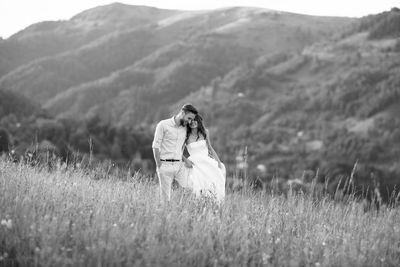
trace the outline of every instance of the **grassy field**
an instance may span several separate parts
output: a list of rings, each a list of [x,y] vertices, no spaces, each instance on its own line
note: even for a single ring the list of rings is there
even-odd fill
[[[238,193],[228,193],[225,203],[221,206],[205,201],[193,199],[187,192],[175,189],[170,205],[161,208],[157,201],[157,183],[146,182],[137,175],[125,181],[115,179],[99,180],[94,179],[95,175],[81,170],[56,171],[51,173],[36,168],[0,161],[0,266],[400,266],[400,210],[383,208],[379,211],[365,212],[362,204],[353,201],[345,205],[326,199],[315,200],[305,195],[275,195],[245,191]]]

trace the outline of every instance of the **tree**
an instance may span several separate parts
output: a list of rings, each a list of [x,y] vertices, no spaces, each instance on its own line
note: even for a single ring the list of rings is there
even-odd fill
[[[0,152],[8,152],[9,148],[10,140],[9,135],[6,129],[0,128]]]
[[[111,158],[115,160],[118,160],[122,158],[121,148],[119,144],[117,143],[115,143],[111,145],[111,149],[110,154]]]

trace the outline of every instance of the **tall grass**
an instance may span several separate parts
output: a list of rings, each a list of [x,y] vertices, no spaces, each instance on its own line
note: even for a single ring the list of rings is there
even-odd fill
[[[400,266],[400,210],[396,208],[365,212],[362,204],[355,201],[345,205],[323,198],[317,201],[306,195],[290,193],[286,196],[252,192],[245,190],[239,193],[228,193],[224,205],[218,206],[209,201],[193,199],[187,191],[175,190],[170,204],[166,206],[159,205],[157,199],[158,188],[156,182],[146,182],[137,175],[125,181],[114,179],[95,180],[95,174],[80,169],[50,172],[0,160],[0,218],[2,222],[0,229],[0,266]]]

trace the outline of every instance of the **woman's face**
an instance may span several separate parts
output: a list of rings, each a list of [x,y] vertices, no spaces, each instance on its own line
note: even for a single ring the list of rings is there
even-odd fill
[[[193,129],[197,128],[198,126],[198,122],[194,120],[193,119],[189,125],[190,128]]]

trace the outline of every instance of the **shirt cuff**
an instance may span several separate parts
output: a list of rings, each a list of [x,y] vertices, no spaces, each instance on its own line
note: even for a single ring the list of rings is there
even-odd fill
[[[157,143],[153,143],[152,146],[153,149],[158,148],[156,149],[160,149],[160,144]]]

